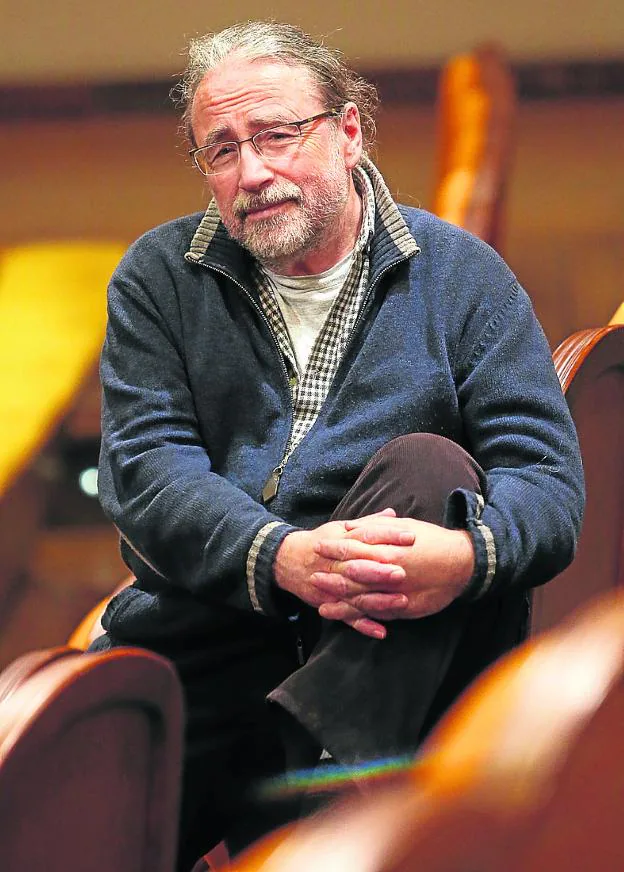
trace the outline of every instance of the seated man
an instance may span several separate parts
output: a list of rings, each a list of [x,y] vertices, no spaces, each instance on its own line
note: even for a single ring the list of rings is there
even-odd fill
[[[146,234],[129,249],[110,283],[108,330],[102,359],[103,435],[99,486],[103,506],[120,531],[124,558],[138,580],[110,604],[97,648],[136,643],[171,658],[184,685],[187,715],[179,869],[189,869],[196,858],[225,836],[234,851],[275,825],[286,810],[249,806],[248,790],[258,779],[317,761],[324,751],[341,763],[412,751],[452,699],[480,670],[523,637],[527,616],[527,590],[559,573],[573,557],[583,507],[582,473],[575,432],[554,371],[549,349],[526,294],[496,253],[478,240],[422,210],[397,206],[367,153],[374,131],[375,90],[345,66],[336,52],[288,25],[255,22],[192,41],[182,96],[191,154],[213,197],[206,212],[170,222]]]

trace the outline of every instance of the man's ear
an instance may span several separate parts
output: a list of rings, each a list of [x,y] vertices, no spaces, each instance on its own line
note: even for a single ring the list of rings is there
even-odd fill
[[[357,166],[362,156],[363,150],[363,140],[360,117],[358,108],[356,104],[352,102],[348,102],[345,106],[342,113],[341,126],[344,137],[343,152],[347,169],[351,170]]]

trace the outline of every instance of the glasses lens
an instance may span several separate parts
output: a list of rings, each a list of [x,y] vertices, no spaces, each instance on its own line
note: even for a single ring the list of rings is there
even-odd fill
[[[298,126],[293,124],[285,124],[261,132],[254,137],[254,143],[258,151],[265,157],[278,157],[285,151],[297,144],[300,137],[300,132]]]
[[[235,142],[226,142],[200,148],[195,154],[195,161],[200,171],[206,175],[210,175],[225,171],[236,165],[238,158],[238,144]]]

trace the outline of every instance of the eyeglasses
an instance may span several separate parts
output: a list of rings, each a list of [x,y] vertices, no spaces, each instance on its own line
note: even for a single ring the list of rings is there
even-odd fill
[[[203,175],[210,176],[229,171],[238,165],[240,158],[240,148],[243,143],[250,142],[258,154],[267,159],[278,159],[287,155],[300,141],[303,126],[318,120],[340,116],[342,110],[335,108],[305,119],[276,125],[260,131],[249,138],[238,141],[230,141],[202,146],[188,151],[196,166]]]

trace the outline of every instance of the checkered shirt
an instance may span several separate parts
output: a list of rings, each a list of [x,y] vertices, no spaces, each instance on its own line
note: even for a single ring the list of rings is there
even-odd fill
[[[356,168],[354,172],[354,181],[362,197],[363,207],[363,221],[354,251],[353,261],[348,275],[313,346],[305,371],[299,379],[296,375],[298,371],[295,352],[270,279],[259,265],[255,265],[253,276],[259,295],[259,300],[274,333],[291,375],[291,387],[293,399],[293,424],[288,444],[279,468],[283,467],[292,453],[311,428],[316,420],[346,349],[357,320],[366,291],[369,271],[368,244],[373,232],[375,211],[375,198],[371,182],[363,170]]]

